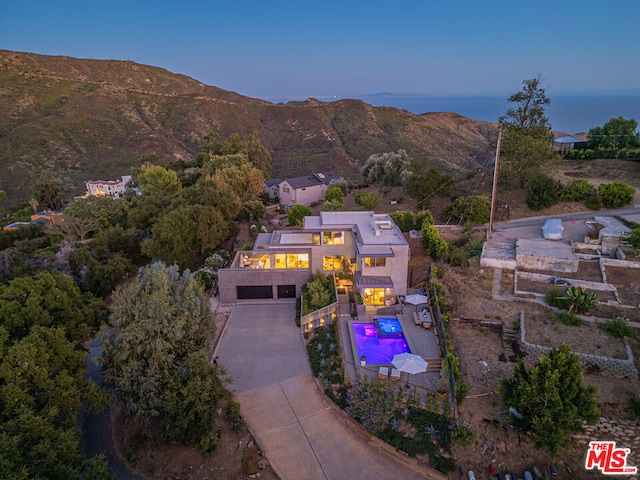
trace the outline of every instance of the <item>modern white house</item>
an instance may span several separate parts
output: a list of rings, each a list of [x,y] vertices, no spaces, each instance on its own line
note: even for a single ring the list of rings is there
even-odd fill
[[[127,185],[131,180],[131,175],[125,175],[119,180],[112,181],[92,180],[85,182],[86,191],[86,195],[91,196],[107,196],[115,198],[118,198],[124,195]]]
[[[315,272],[331,273],[342,270],[344,264],[350,265],[354,272],[353,287],[361,296],[365,305],[374,306],[383,306],[395,303],[397,295],[405,295],[407,288],[407,276],[410,251],[408,243],[389,215],[358,211],[342,211],[338,212],[322,212],[317,216],[305,216],[302,230],[282,230],[259,234],[252,250],[238,252],[229,268],[218,271],[220,303],[229,304],[245,299],[262,299],[295,298],[301,295],[301,288]]]
[[[296,205],[309,205],[315,202],[323,201],[325,192],[332,180],[342,178],[342,176],[334,173],[316,173],[311,175],[285,179],[279,179],[265,180],[264,184],[263,191],[273,198],[278,198],[281,205],[289,206]]]

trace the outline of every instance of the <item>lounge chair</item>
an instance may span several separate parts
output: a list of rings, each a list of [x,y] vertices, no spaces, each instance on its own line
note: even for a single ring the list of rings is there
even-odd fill
[[[422,323],[417,312],[414,312],[414,321],[415,325],[416,325],[420,326]]]
[[[394,381],[399,381],[400,379],[400,372],[398,369],[394,368],[392,368],[390,378]]]
[[[389,373],[389,371],[388,367],[382,366],[379,368],[378,377],[381,380],[386,381]]]

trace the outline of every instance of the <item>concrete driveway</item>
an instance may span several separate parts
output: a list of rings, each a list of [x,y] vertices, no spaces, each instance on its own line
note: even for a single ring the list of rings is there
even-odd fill
[[[261,304],[241,303],[235,306],[231,314],[216,353],[234,379],[230,386],[236,393],[243,415],[276,472],[284,480],[322,479],[341,480],[345,478],[368,480],[375,478],[411,479],[439,478],[416,466],[405,465],[394,456],[374,446],[367,437],[341,416],[317,387],[311,373],[304,345],[295,322],[295,304],[270,302]]]

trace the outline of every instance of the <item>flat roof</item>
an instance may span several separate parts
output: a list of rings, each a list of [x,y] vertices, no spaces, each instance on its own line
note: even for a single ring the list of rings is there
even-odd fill
[[[359,235],[360,242],[364,245],[406,245],[407,243],[404,237],[399,229],[388,214],[377,214],[373,211],[369,212],[363,211],[344,211],[340,212],[320,212],[320,216],[309,216],[304,218],[303,230],[325,230],[355,228]]]

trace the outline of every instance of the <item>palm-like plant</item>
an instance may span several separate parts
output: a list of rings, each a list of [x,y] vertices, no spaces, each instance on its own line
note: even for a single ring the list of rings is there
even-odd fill
[[[568,311],[571,313],[585,313],[597,306],[596,296],[595,292],[587,292],[584,287],[575,287],[571,286],[566,288],[564,294],[564,298],[567,302],[569,307]]]

